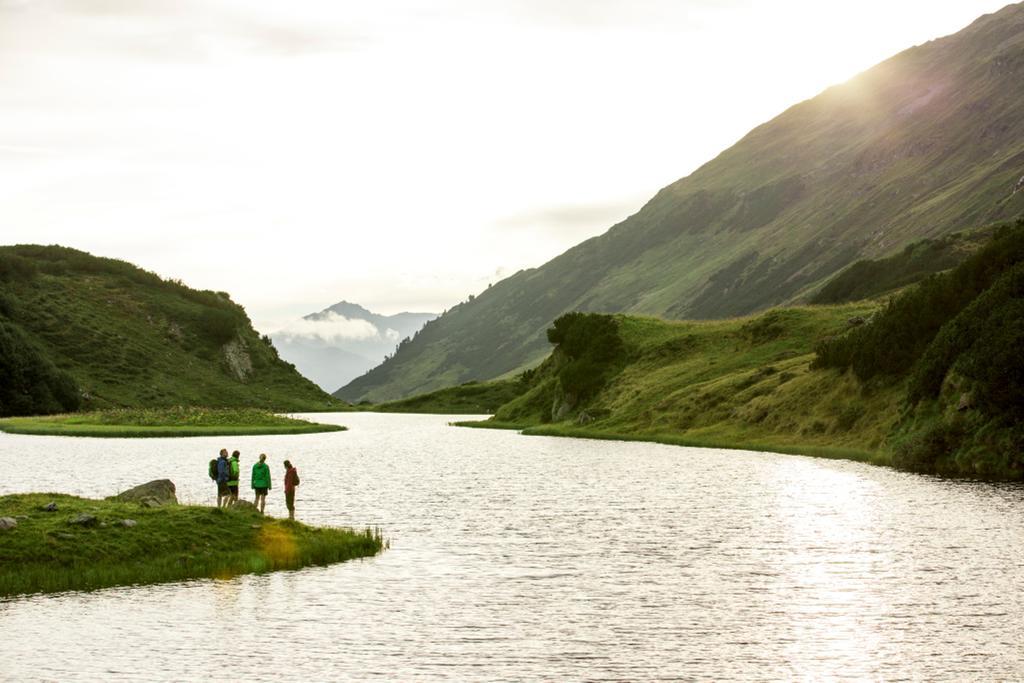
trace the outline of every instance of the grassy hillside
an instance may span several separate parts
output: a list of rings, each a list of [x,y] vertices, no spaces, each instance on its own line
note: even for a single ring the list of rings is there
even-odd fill
[[[151,407],[185,405],[220,407],[257,407],[281,410],[325,410],[343,405],[297,373],[293,366],[282,361],[269,341],[255,333],[244,310],[223,293],[193,290],[176,281],[167,281],[122,261],[102,258],[64,247],[24,245],[0,248],[0,394],[0,415],[22,415],[117,407]]]
[[[849,329],[851,320],[863,319],[878,310],[879,303],[865,302],[838,306],[777,309],[756,317],[714,321],[673,321],[618,315],[587,314],[606,322],[620,342],[614,357],[600,362],[605,371],[595,374],[588,354],[588,334],[573,329],[566,336],[583,344],[584,353],[570,356],[560,343],[553,354],[534,372],[529,391],[496,411],[495,423],[522,428],[540,428],[540,433],[647,439],[679,443],[846,455],[853,451],[865,457],[886,446],[886,438],[899,416],[900,386],[880,386],[862,394],[850,372],[811,370],[816,342]]]
[[[777,309],[754,317],[709,322],[677,322],[617,315],[571,313],[559,319],[547,334],[556,349],[540,367],[523,377],[530,389],[496,411],[494,425],[524,427],[533,433],[658,440],[671,443],[763,449],[858,458],[918,471],[1012,479],[1024,477],[1024,220],[996,231],[991,242],[950,272],[928,278],[888,301]]]
[[[548,353],[543,331],[567,311],[620,312],[676,318],[728,318],[778,305],[804,302],[840,270],[859,259],[894,254],[911,242],[1018,215],[1024,208],[1024,194],[1018,183],[1024,171],[1024,99],[1018,95],[1024,71],[1024,4],[983,17],[959,33],[905,51],[844,84],[797,105],[757,129],[691,175],[664,188],[633,216],[537,269],[519,272],[434,320],[386,362],[335,393],[346,400],[391,400],[468,381],[490,379],[540,361]]]
[[[919,281],[928,276],[957,266],[982,248],[991,238],[993,233],[1000,224],[976,230],[955,233],[936,239],[925,239],[907,245],[901,252],[885,258],[859,260],[841,272],[822,287],[809,301],[814,304],[829,304],[868,299],[880,296]]]

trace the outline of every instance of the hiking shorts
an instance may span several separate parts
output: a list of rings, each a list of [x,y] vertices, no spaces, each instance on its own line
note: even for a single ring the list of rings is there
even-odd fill
[[[268,492],[269,488],[255,488],[254,491],[255,491],[255,495],[260,496],[266,496]]]
[[[236,483],[236,485],[229,485],[229,489],[231,494],[235,496],[237,496],[239,491],[239,487]]]
[[[295,492],[293,491],[289,491],[285,493],[286,508],[290,511],[294,510]]]
[[[222,496],[226,496],[230,494],[230,489],[226,483],[218,483],[218,493]]]

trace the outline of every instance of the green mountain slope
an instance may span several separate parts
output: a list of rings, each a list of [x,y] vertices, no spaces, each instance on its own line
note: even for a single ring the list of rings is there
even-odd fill
[[[545,329],[565,311],[626,312],[677,318],[723,318],[808,299],[836,272],[858,259],[895,253],[909,242],[1016,215],[1024,209],[1024,99],[1019,94],[1024,71],[1024,5],[1016,4],[980,19],[959,33],[907,50],[840,86],[797,105],[757,129],[691,175],[663,189],[635,215],[538,268],[518,273],[433,321],[386,362],[335,393],[346,400],[389,400],[471,380],[490,379],[537,362],[546,354]]]
[[[523,375],[529,389],[497,410],[493,424],[531,428],[534,433],[656,440],[674,443],[777,450],[866,459],[918,471],[1012,479],[1024,479],[1024,221],[997,229],[991,242],[948,273],[929,277],[883,304],[878,302],[776,309],[751,318],[701,322],[675,322],[618,315],[570,313],[558,319],[548,335],[555,349],[539,368]]]
[[[46,413],[86,408],[194,405],[213,407],[251,406],[287,410],[323,410],[342,405],[279,359],[272,345],[253,330],[244,310],[223,293],[193,290],[178,282],[168,281],[121,261],[96,257],[66,247],[23,245],[0,248],[0,415]]]

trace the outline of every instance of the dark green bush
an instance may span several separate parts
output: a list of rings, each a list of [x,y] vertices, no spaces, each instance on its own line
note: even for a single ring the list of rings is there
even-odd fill
[[[30,340],[18,326],[5,320],[0,320],[0,416],[42,414],[77,410],[80,403],[79,391],[73,379],[66,373],[56,368]]]
[[[0,253],[0,282],[8,282],[18,280],[27,280],[32,278],[35,274],[37,269],[32,261],[16,254]]]
[[[598,393],[621,366],[624,356],[624,347],[619,333],[617,320],[612,316],[600,314],[572,312],[559,317],[547,332],[548,339],[566,359],[558,372],[558,379],[563,391],[575,397],[578,402],[586,401]]]
[[[913,435],[897,446],[893,454],[893,465],[898,468],[923,473],[933,473],[937,471],[941,460],[950,459],[960,447],[965,437],[965,432],[960,422],[948,422],[940,420],[924,430]]]
[[[867,324],[855,328],[844,335],[826,340],[817,345],[813,367],[851,368],[863,382],[879,375],[898,377],[910,372],[946,323],[952,320],[1005,272],[1024,260],[1024,222],[1018,221],[1015,226],[1004,226],[996,231],[992,240],[981,250],[949,273],[931,276],[916,287],[890,300],[887,306]]]
[[[221,308],[203,308],[196,318],[196,327],[199,337],[216,346],[224,345],[234,337],[242,321],[239,316],[233,311]]]
[[[1024,286],[1024,263],[1019,263],[1001,276],[999,280],[944,326],[914,369],[908,391],[908,398],[914,403],[938,396],[947,373],[955,367],[962,374],[973,381],[976,400],[993,413],[1019,412],[1024,402]]]

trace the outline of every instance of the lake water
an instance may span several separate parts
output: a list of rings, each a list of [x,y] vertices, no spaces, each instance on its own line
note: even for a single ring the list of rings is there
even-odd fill
[[[221,447],[239,448],[247,467],[261,451],[269,454],[275,478],[267,513],[284,515],[280,462],[287,457],[299,466],[298,517],[311,523],[382,527],[393,546],[377,558],[287,573],[0,600],[0,678],[7,680],[438,680],[636,680],[669,679],[762,680],[880,679],[983,680],[1024,678],[1024,489],[1014,486],[948,481],[859,464],[771,454],[523,436],[516,433],[448,427],[446,417],[361,414],[317,416],[350,426],[347,432],[301,436],[133,440],[73,439],[0,434],[0,493],[52,490],[101,497],[153,478],[171,478],[185,502],[211,503],[215,496],[205,468]]]

